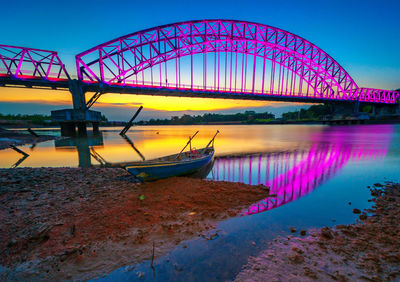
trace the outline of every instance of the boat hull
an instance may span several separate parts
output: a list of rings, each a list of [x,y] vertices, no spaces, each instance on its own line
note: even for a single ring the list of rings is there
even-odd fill
[[[164,178],[175,176],[180,176],[189,175],[195,173],[204,167],[211,162],[213,157],[213,153],[203,157],[189,160],[172,162],[164,163],[166,162],[157,162],[134,164],[128,164],[124,167],[128,172],[132,174],[136,177],[141,181],[152,181]]]

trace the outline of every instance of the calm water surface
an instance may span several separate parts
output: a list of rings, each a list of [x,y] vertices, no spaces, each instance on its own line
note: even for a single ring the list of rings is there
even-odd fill
[[[136,280],[138,271],[146,274],[139,280],[192,280],[196,281],[233,279],[250,255],[257,255],[277,235],[287,235],[290,226],[302,229],[354,222],[356,218],[351,209],[368,207],[369,192],[366,186],[385,181],[400,181],[400,125],[321,126],[317,125],[253,125],[249,126],[233,125],[215,126],[167,126],[135,127],[128,135],[129,139],[123,139],[118,134],[121,128],[103,128],[102,135],[81,139],[66,139],[40,143],[35,146],[20,146],[31,155],[18,165],[22,167],[62,166],[85,167],[103,162],[113,163],[140,160],[140,154],[149,159],[178,152],[194,132],[200,130],[192,144],[198,148],[204,147],[218,128],[221,132],[215,143],[216,159],[207,179],[241,182],[251,184],[264,184],[271,187],[277,197],[255,203],[242,212],[244,216],[221,222],[216,231],[219,235],[212,241],[197,239],[186,242],[187,248],[183,248],[183,243],[167,255],[155,261],[155,273],[147,261],[135,266],[117,269],[99,280]],[[21,158],[15,151],[9,149],[0,151],[0,167],[12,167]],[[59,134],[58,132],[41,130],[41,133]],[[174,263],[178,266],[181,271],[175,270]]]

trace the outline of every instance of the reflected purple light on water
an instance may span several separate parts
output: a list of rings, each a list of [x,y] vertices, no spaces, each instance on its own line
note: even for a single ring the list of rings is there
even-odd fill
[[[270,193],[276,195],[276,197],[267,198],[249,207],[245,214],[254,214],[275,208],[287,203],[295,200],[311,192],[323,183],[332,177],[346,165],[349,161],[374,160],[383,160],[387,152],[390,138],[390,131],[389,137],[378,145],[374,142],[361,145],[355,146],[343,139],[339,131],[332,131],[332,136],[329,136],[330,142],[322,142],[316,138],[315,142],[309,150],[244,156],[236,157],[216,158],[211,175],[212,180],[221,180],[251,184],[263,184],[271,188]],[[392,130],[391,127],[383,128],[384,129]],[[371,134],[371,132],[366,132],[366,134]]]

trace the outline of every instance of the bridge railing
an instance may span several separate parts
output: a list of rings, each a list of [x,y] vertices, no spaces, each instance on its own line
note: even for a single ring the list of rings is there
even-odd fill
[[[365,102],[386,103],[396,103],[396,102],[399,98],[399,92],[398,92],[394,90],[388,90],[369,88],[359,88],[357,93],[359,98],[359,101]]]
[[[56,51],[52,51],[6,45],[0,45],[0,77],[4,77],[22,80],[37,80],[60,81],[67,81],[70,77]]]
[[[175,90],[190,91],[212,92],[219,93],[235,93],[239,95],[263,95],[281,97],[289,97],[312,98],[330,100],[326,97],[320,97],[314,93],[307,93],[272,91],[248,88],[237,88],[226,86],[201,85],[171,82],[141,80],[143,79],[126,79],[120,82],[107,83],[111,86],[132,87]],[[363,102],[382,103],[387,103],[394,104],[399,98],[399,93],[394,90],[388,90],[368,88],[359,88],[355,90],[355,95],[353,95],[351,100]],[[94,83],[98,83],[97,81],[83,80],[83,82],[91,84]],[[332,96],[332,100],[336,100],[336,98]],[[337,95],[341,97],[341,94]]]

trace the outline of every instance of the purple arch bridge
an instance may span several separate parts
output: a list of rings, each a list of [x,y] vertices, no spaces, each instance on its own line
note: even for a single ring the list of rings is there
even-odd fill
[[[358,112],[359,103],[378,104],[398,104],[399,95],[398,91],[359,87],[343,67],[329,55],[317,46],[303,38],[284,30],[267,25],[243,21],[218,19],[190,21],[170,24],[147,29],[114,39],[76,55],[77,79],[71,79],[56,52],[28,48],[0,45],[0,86],[50,87],[54,89],[66,89],[72,91],[74,114],[82,120],[88,117],[88,110],[102,94],[109,93],[143,94],[152,95],[241,99],[322,103],[335,103],[354,104]],[[85,93],[95,93],[87,102]]]

